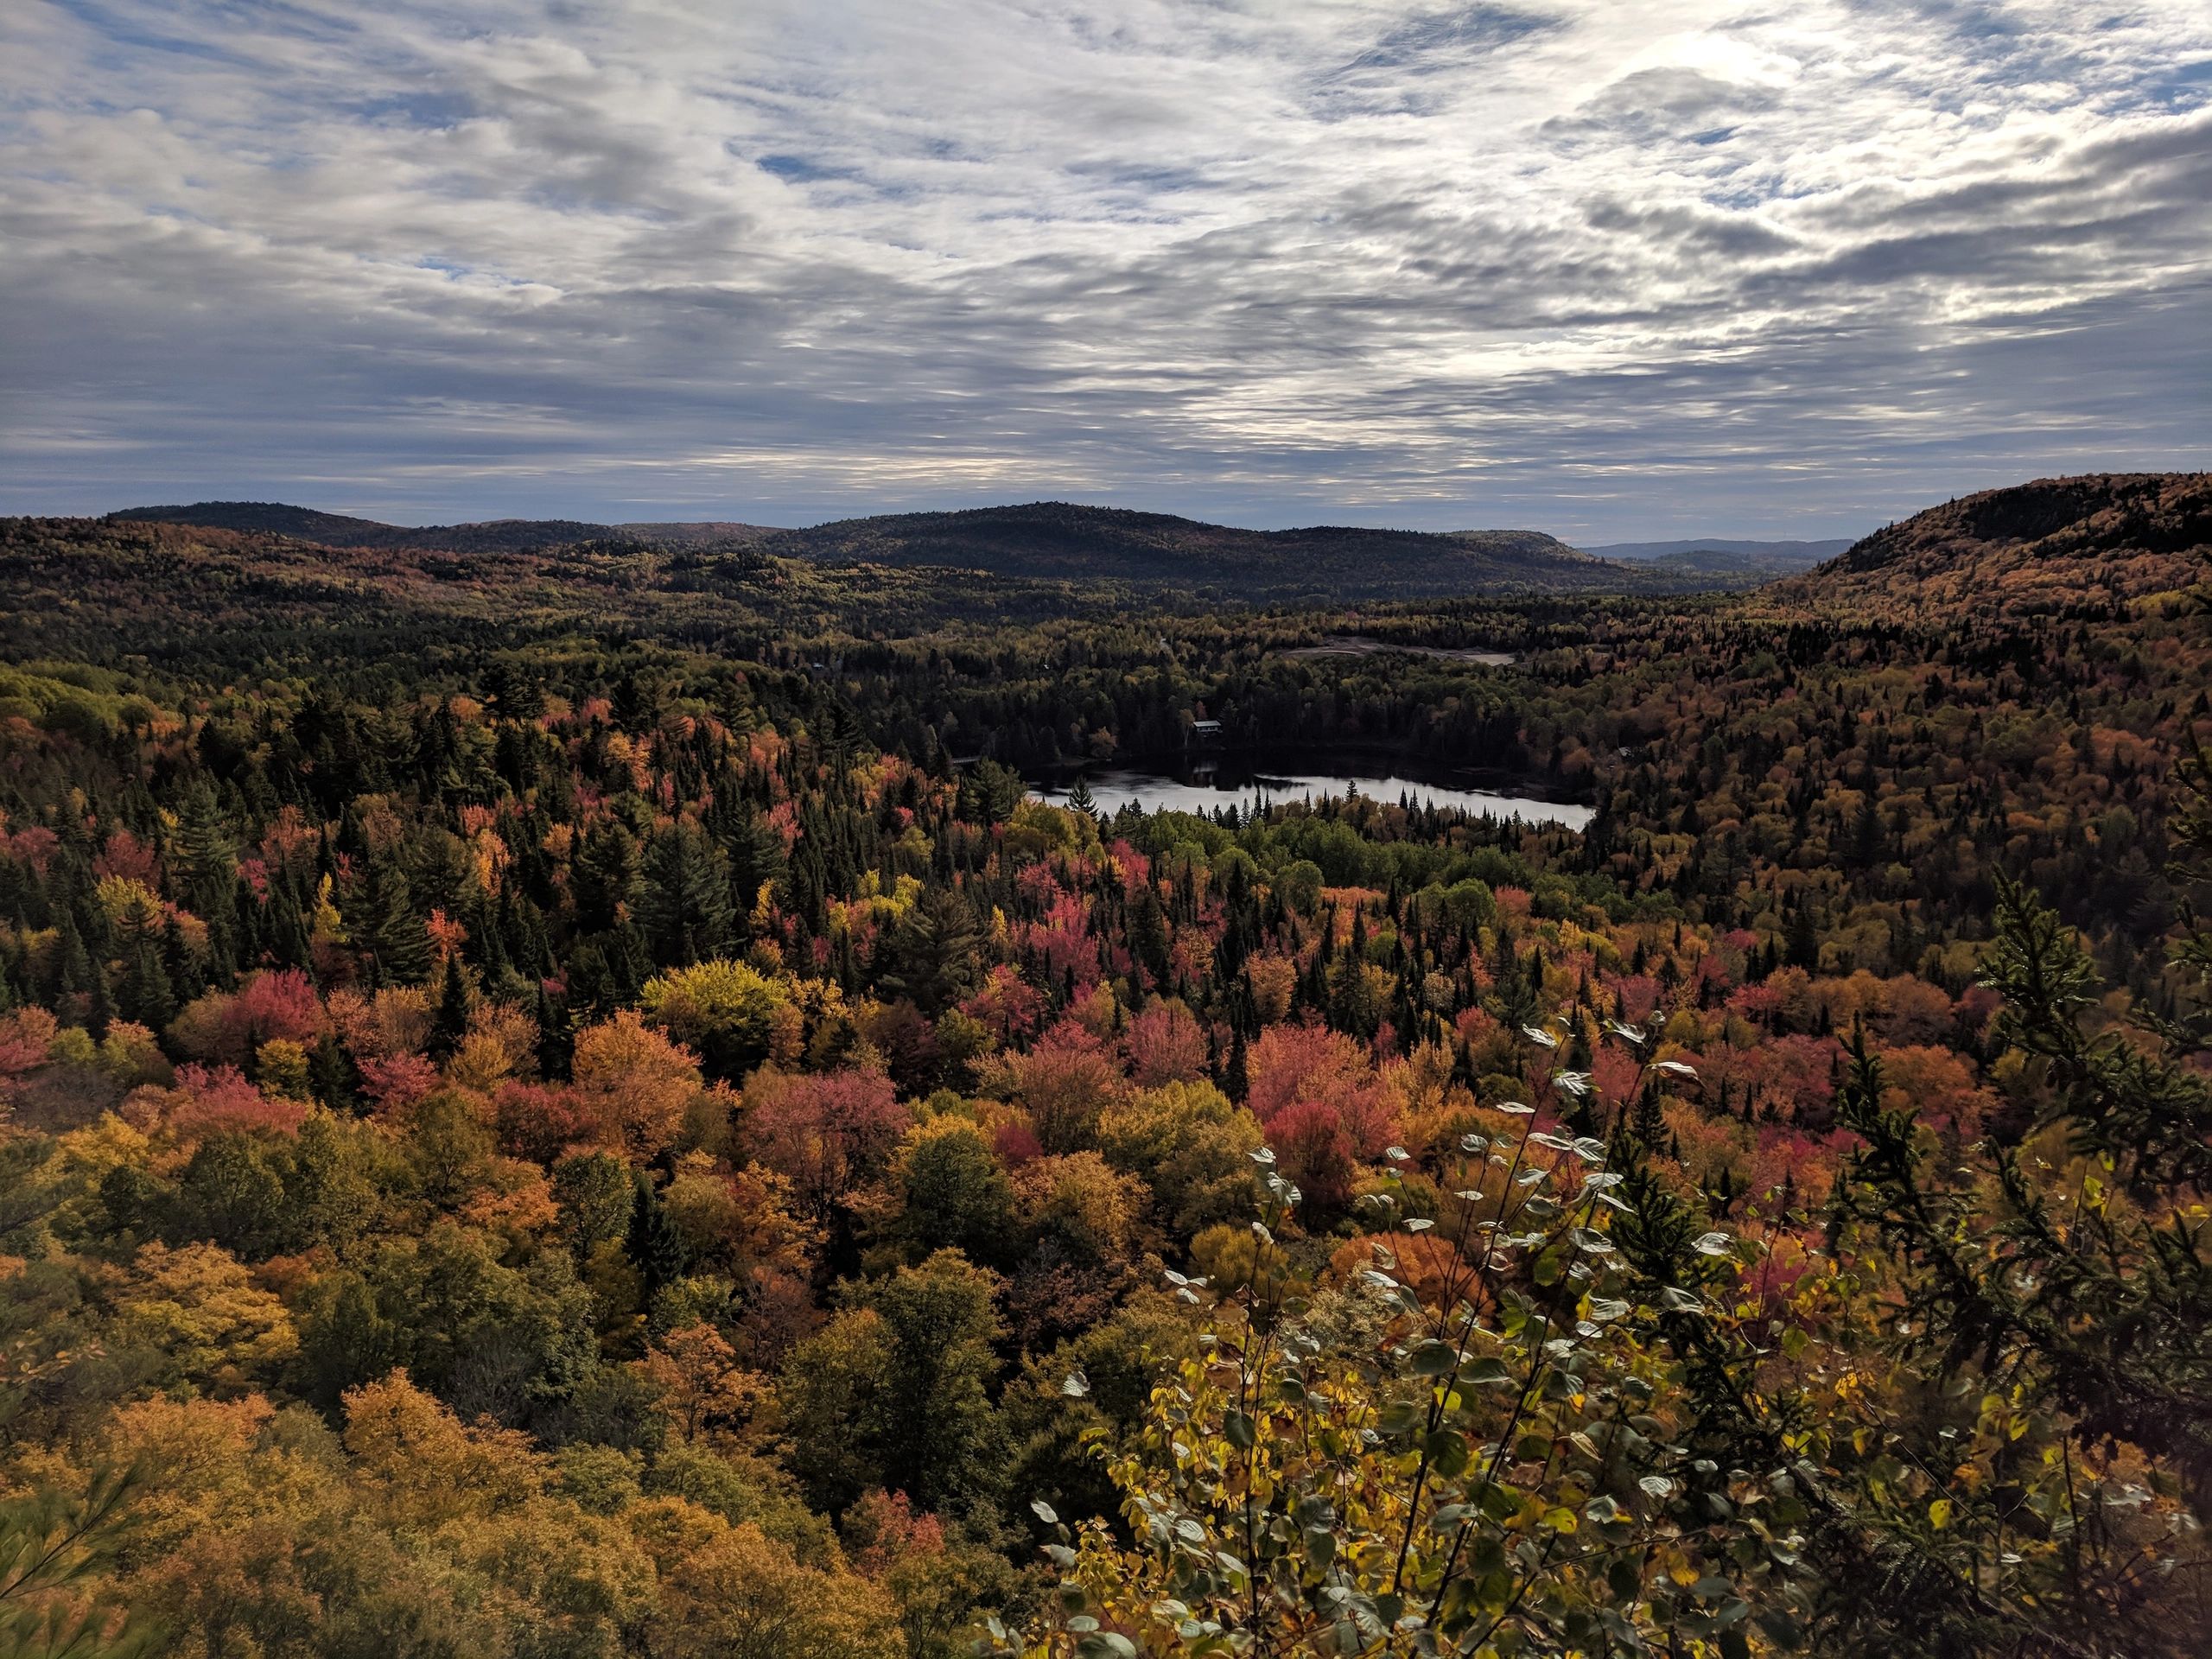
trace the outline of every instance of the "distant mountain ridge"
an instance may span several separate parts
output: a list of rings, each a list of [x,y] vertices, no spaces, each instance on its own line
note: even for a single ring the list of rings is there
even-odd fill
[[[1611,543],[1581,550],[1596,556],[1713,586],[1749,586],[1803,571],[1850,548],[1850,537],[1820,540],[1753,540],[1709,537],[1670,541]]]
[[[1058,578],[1304,587],[1316,591],[1442,593],[1503,585],[1591,586],[1611,569],[1543,532],[1516,530],[1446,533],[1341,526],[1255,531],[1209,524],[1163,513],[1044,502],[948,512],[888,515],[831,523],[766,537],[763,546],[780,554],[902,566],[934,565],[982,569],[1002,575]]]
[[[183,505],[136,507],[107,514],[109,521],[165,523],[285,537],[331,547],[431,550],[458,552],[507,551],[607,539],[646,540],[622,527],[576,521],[506,519],[446,526],[405,527],[278,503],[211,501]]]
[[[1649,562],[1705,554],[1730,556],[1753,562],[1776,562],[1807,569],[1847,550],[1853,543],[1848,537],[1816,540],[1696,537],[1668,541],[1631,542],[1586,546],[1580,550],[1596,557],[1618,562]]]
[[[1339,525],[1261,531],[1204,523],[1168,514],[1055,502],[874,516],[787,530],[730,523],[597,524],[563,520],[508,520],[414,529],[273,503],[205,502],[191,505],[135,508],[108,515],[110,521],[162,523],[279,536],[340,548],[512,553],[583,542],[613,542],[703,551],[734,548],[823,564],[855,563],[981,570],[1009,579],[1119,582],[1217,591],[1226,597],[1429,597],[1513,588],[1654,591],[1677,585],[1666,575],[1598,560],[1543,532],[1516,529],[1438,533]]]
[[[1446,534],[1339,526],[1261,531],[1205,524],[1172,515],[1053,503],[873,517],[789,530],[731,523],[596,524],[553,519],[410,529],[270,502],[132,509],[102,520],[0,519],[32,609],[106,581],[119,592],[175,589],[175,601],[226,617],[239,589],[226,573],[250,572],[263,610],[280,593],[300,619],[363,620],[377,608],[450,610],[465,598],[485,616],[614,616],[623,605],[645,627],[692,605],[716,627],[815,602],[876,604],[887,617],[955,610],[1033,616],[1160,601],[1190,607],[1432,599],[1509,593],[1646,595],[1759,587],[1760,571],[1696,567],[1703,561],[1753,561],[1756,556],[1703,545],[1637,563],[1605,563],[1540,531],[1500,531]],[[1948,627],[1959,619],[2058,609],[2092,613],[2202,582],[2212,555],[2212,474],[2104,474],[2045,480],[1966,496],[1881,529],[1816,569],[1768,582],[1748,603],[1808,601],[1839,614],[1916,616]]]

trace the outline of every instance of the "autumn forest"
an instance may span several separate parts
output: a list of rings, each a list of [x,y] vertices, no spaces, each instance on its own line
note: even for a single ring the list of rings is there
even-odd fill
[[[407,538],[232,517],[0,520],[0,1655],[212,1659],[1165,1659],[1168,1656],[2171,1656],[2201,1655],[2212,1614],[2212,478],[2159,474],[2051,480],[1932,505],[1808,572],[1730,593],[1509,543],[1313,542],[1294,588],[1255,583],[1274,551],[1217,537],[1197,587],[1171,580],[1191,528],[1060,511],[804,537],[529,524]],[[1447,769],[1592,809],[1580,830],[1359,793],[1203,815],[1038,798],[1042,777],[1189,749],[1200,721],[1224,749],[1321,748]]]

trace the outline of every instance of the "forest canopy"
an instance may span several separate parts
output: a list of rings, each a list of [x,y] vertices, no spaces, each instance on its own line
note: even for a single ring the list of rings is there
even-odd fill
[[[2200,476],[2058,480],[1937,507],[1810,575],[1735,596],[1517,589],[1384,601],[1181,603],[1063,569],[951,578],[921,528],[882,523],[827,557],[738,538],[326,546],[259,529],[118,520],[0,523],[0,1656],[1050,1656],[1528,1654],[2183,1656],[2202,1651],[2212,1500],[2212,1111],[2209,481]],[[1109,817],[1032,794],[1043,771],[1181,751],[1202,720],[1226,747],[1333,747],[1512,778],[1594,810],[1580,831],[1369,798]]]

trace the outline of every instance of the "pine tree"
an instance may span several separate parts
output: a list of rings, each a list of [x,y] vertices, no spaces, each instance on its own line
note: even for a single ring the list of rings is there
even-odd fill
[[[361,1100],[361,1076],[350,1054],[334,1035],[327,1035],[309,1052],[309,1084],[315,1098],[335,1112],[349,1112],[358,1109]]]
[[[877,972],[878,982],[887,993],[910,997],[924,1013],[934,1017],[975,988],[977,959],[982,943],[982,931],[966,899],[955,888],[931,888],[919,896],[892,931]]]
[[[586,831],[572,861],[571,880],[579,931],[588,934],[604,933],[618,925],[628,905],[635,899],[639,877],[639,857],[636,839],[620,823],[607,818]]]
[[[201,778],[186,791],[168,845],[174,886],[185,907],[207,925],[211,981],[218,986],[229,986],[239,966],[235,936],[236,849],[211,785]]]
[[[92,963],[85,1028],[95,1041],[103,1039],[115,1017],[115,1007],[108,970],[104,963],[96,960]]]
[[[1800,899],[1793,906],[1789,925],[1786,956],[1789,964],[1808,971],[1816,970],[1819,965],[1819,939],[1810,907]]]
[[[787,861],[782,839],[749,800],[736,793],[736,785],[731,784],[732,803],[717,830],[727,862],[734,926],[742,937],[762,887],[782,880]]]
[[[457,1052],[467,1030],[470,1011],[469,989],[462,971],[458,950],[447,955],[440,1000],[429,1043],[429,1057],[443,1064]]]
[[[633,1182],[635,1199],[625,1245],[626,1252],[643,1279],[648,1302],[663,1288],[681,1278],[689,1262],[682,1236],[645,1171],[636,1171]]]
[[[1169,939],[1165,912],[1150,883],[1145,884],[1131,909],[1129,932],[1130,949],[1139,962],[1152,976],[1154,984],[1165,988],[1170,973]]]
[[[158,1032],[166,1027],[176,1012],[174,989],[163,962],[159,926],[149,918],[126,930],[123,956],[123,976],[118,995],[118,1008],[124,1018]]]
[[[386,985],[412,985],[421,982],[429,967],[429,947],[423,920],[414,911],[408,877],[390,855],[369,855],[350,920],[354,941],[369,953],[371,983]]]
[[[574,1027],[565,1000],[553,996],[542,982],[538,984],[536,1005],[537,1035],[536,1052],[540,1076],[550,1081],[565,1081],[570,1076],[575,1045]]]
[[[661,967],[683,967],[725,954],[731,944],[733,915],[728,868],[721,855],[696,824],[686,822],[673,825],[654,839],[645,862],[645,879],[637,909],[638,920],[654,962]]]

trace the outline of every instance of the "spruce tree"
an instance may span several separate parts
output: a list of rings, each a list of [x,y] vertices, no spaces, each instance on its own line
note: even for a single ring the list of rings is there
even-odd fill
[[[725,954],[731,944],[733,915],[728,871],[724,859],[696,824],[681,822],[656,836],[645,862],[645,880],[638,906],[638,919],[654,963],[662,967],[682,967]]]
[[[348,917],[355,943],[368,952],[371,983],[381,985],[410,985],[421,982],[429,967],[429,946],[422,919],[414,910],[407,875],[391,855],[370,854],[361,879],[353,915]]]
[[[575,1046],[574,1027],[565,1000],[553,995],[541,981],[535,1002],[537,1033],[536,1052],[540,1076],[550,1081],[565,1081],[570,1075]]]
[[[447,955],[440,999],[428,1047],[431,1058],[442,1063],[450,1059],[458,1050],[467,1033],[470,1011],[469,989],[462,971],[458,950]]]
[[[645,1171],[639,1170],[633,1176],[634,1203],[625,1244],[626,1252],[643,1279],[648,1303],[663,1288],[681,1278],[688,1264],[688,1254],[680,1233]]]

